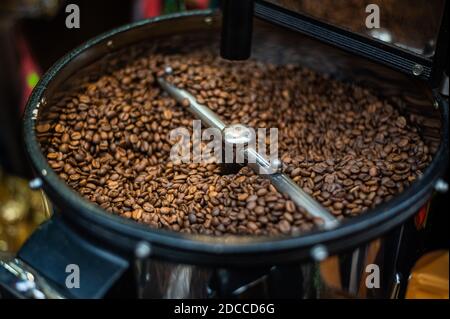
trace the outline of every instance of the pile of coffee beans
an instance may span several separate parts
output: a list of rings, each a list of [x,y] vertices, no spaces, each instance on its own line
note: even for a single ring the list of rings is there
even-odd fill
[[[41,112],[36,131],[44,153],[50,165],[65,182],[86,198],[110,212],[154,227],[195,234],[220,235],[295,235],[309,230],[321,221],[298,209],[290,199],[277,191],[267,180],[244,167],[236,174],[224,175],[219,164],[183,163],[172,162],[169,157],[174,141],[169,139],[169,131],[179,127],[192,128],[193,117],[162,90],[156,80],[168,65],[174,70],[167,80],[193,94],[199,102],[211,108],[228,123],[243,123],[252,127],[279,128],[279,153],[284,165],[283,169],[295,182],[339,219],[358,215],[401,192],[420,176],[431,160],[431,154],[415,127],[388,102],[367,89],[351,84],[345,84],[296,65],[274,65],[252,60],[236,63],[219,59],[216,47],[199,47],[188,52],[161,52],[153,48],[135,48],[126,50],[104,62],[101,73],[80,76],[72,89],[66,91]]]

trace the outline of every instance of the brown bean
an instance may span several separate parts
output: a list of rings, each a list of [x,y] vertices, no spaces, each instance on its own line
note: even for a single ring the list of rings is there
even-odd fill
[[[40,124],[36,126],[36,131],[39,133],[45,133],[49,131],[51,127],[52,126],[48,123],[44,123],[46,124]]]

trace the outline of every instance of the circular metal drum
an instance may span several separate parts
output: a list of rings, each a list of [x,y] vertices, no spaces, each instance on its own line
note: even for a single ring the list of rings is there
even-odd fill
[[[180,298],[244,296],[305,298],[338,296],[361,297],[397,297],[402,283],[404,254],[417,247],[415,240],[418,228],[414,226],[414,217],[429,200],[448,162],[448,105],[437,96],[433,97],[431,90],[403,75],[291,32],[256,20],[252,58],[275,63],[298,63],[342,79],[370,86],[391,97],[406,100],[407,107],[401,111],[416,114],[428,142],[434,150],[433,160],[424,175],[398,196],[354,218],[347,219],[331,230],[314,230],[298,236],[284,237],[217,237],[186,234],[151,228],[108,213],[82,197],[63,182],[50,167],[37,141],[35,126],[40,117],[63,91],[70,79],[77,77],[81,70],[95,70],[103,58],[122,48],[146,41],[157,42],[172,35],[187,41],[217,41],[221,18],[208,10],[162,17],[130,24],[94,38],[71,52],[56,63],[43,77],[29,101],[24,119],[24,129],[27,152],[37,176],[42,182],[42,187],[56,209],[53,217],[34,234],[19,254],[19,258],[44,275],[65,297],[99,297],[111,295],[126,282],[133,282],[133,293],[140,297],[167,297]],[[77,264],[83,273],[81,287],[76,292],[67,290],[64,283],[64,272],[68,264]],[[373,266],[381,272],[381,283],[372,287],[366,284],[367,275],[373,272]]]

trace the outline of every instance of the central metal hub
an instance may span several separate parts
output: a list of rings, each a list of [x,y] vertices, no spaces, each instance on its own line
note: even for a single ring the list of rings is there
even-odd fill
[[[255,135],[254,130],[242,124],[232,124],[224,128],[222,132],[224,145],[223,152],[222,172],[225,174],[234,174],[238,173],[243,164],[246,164],[247,160],[246,151],[251,143],[255,141]]]
[[[247,145],[252,142],[255,138],[254,130],[242,124],[232,124],[224,129],[224,139],[225,143],[234,145],[238,146],[239,145]]]

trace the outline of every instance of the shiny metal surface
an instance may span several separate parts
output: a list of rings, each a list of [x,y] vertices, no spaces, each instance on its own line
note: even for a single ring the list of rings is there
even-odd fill
[[[231,145],[243,145],[241,146],[247,145],[255,141],[254,135],[252,131],[248,126],[241,124],[231,124],[224,129],[223,134],[224,142]]]
[[[259,174],[269,179],[275,188],[282,193],[287,194],[298,207],[304,209],[307,213],[316,218],[320,218],[323,222],[322,227],[328,230],[337,227],[339,223],[337,219],[331,214],[318,202],[301,189],[290,177],[283,173],[279,172],[281,164],[279,159],[275,168],[270,161],[256,151],[253,146],[248,146],[244,148],[239,149],[243,154],[249,165],[253,169],[255,173]],[[158,78],[158,81],[162,88],[168,92],[176,101],[182,105],[187,100],[189,104],[189,111],[203,122],[210,127],[218,129],[222,132],[231,127],[222,121],[218,115],[206,106],[199,104],[193,96],[185,90],[180,89],[169,83],[164,78]],[[224,139],[225,143],[229,140]]]
[[[51,283],[50,283],[38,273],[22,261],[16,258],[13,258],[9,260],[0,258],[0,271],[1,277],[0,284],[4,290],[5,289],[23,298],[40,299],[61,299],[65,298],[62,294],[55,289]],[[8,273],[11,275],[7,277]]]
[[[406,278],[409,273],[403,273],[398,265],[400,250],[391,247],[398,247],[405,242],[406,235],[401,229],[396,229],[382,237],[358,246],[351,250],[330,256],[322,261],[304,261],[286,265],[271,265],[253,268],[230,268],[212,267],[175,263],[149,258],[136,258],[133,269],[138,298],[188,299],[193,298],[313,298],[402,298],[401,292],[406,283],[400,278]],[[0,259],[0,276],[3,270],[13,275],[6,283],[9,290],[24,298],[55,299],[66,298],[45,279],[18,259]],[[367,279],[375,274],[378,285],[370,286]],[[377,273],[373,272],[374,267],[378,269]],[[1,284],[6,285],[2,277]]]
[[[444,78],[441,84],[440,89],[440,93],[445,96],[448,97],[449,95],[449,79],[448,75],[444,73]]]
[[[344,298],[401,298],[401,291],[406,283],[400,279],[409,276],[398,268],[398,257],[400,252],[390,247],[404,242],[405,237],[403,232],[396,230],[381,237],[346,252],[330,256],[321,262],[306,261],[288,265],[272,265],[262,268],[247,268],[237,269],[202,267],[194,265],[169,263],[164,261],[148,259],[138,262],[136,275],[140,285],[140,298],[240,298]]]
[[[398,273],[396,273],[394,279],[394,285],[391,294],[391,299],[398,299],[399,297],[402,282],[401,278],[403,277]]]
[[[154,260],[148,259],[144,260],[136,260],[135,273],[138,284],[138,298],[186,299],[191,298],[205,298],[209,297],[208,286],[213,270],[193,265],[189,265],[177,264]]]
[[[0,253],[4,252],[13,253],[17,252],[26,240],[36,229],[39,225],[51,216],[50,204],[42,190],[31,190],[26,179],[16,176],[4,173],[0,166]]]

